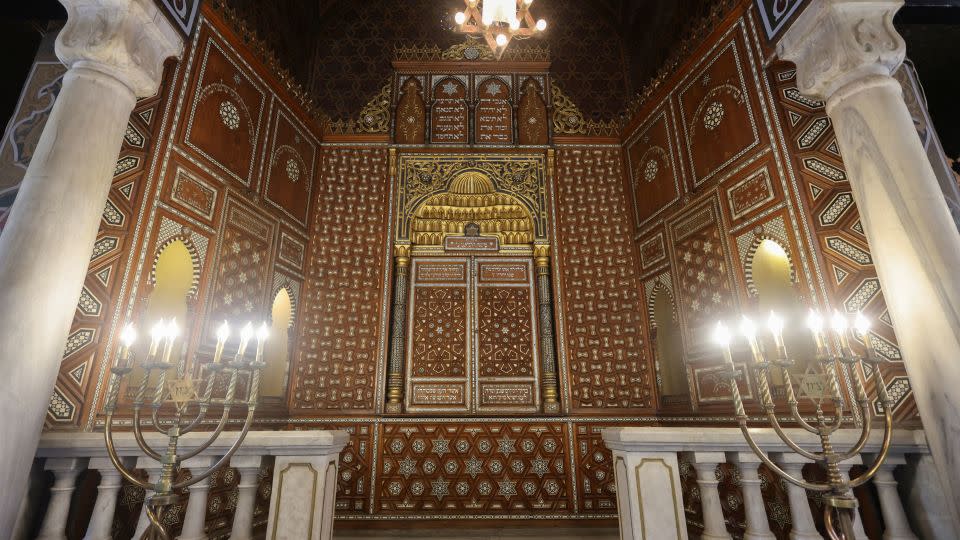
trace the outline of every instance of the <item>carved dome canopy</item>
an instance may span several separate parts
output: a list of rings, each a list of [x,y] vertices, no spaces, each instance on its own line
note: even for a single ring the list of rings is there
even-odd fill
[[[467,171],[455,176],[448,191],[430,197],[415,210],[411,225],[411,241],[417,245],[442,245],[444,236],[462,236],[467,223],[478,224],[481,236],[497,236],[503,245],[531,244],[534,239],[533,221],[527,209],[513,196],[496,192],[494,184],[488,176],[476,171]]]

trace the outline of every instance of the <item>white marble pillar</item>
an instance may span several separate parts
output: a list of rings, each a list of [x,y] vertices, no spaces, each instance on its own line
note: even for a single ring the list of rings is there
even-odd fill
[[[0,329],[0,434],[0,484],[6,488],[0,498],[0,530],[11,530],[26,486],[27,476],[37,444],[106,200],[126,124],[138,96],[154,95],[160,82],[164,60],[181,52],[181,39],[151,0],[62,0],[69,19],[55,42],[58,57],[69,67],[60,92],[44,128],[0,239]]]
[[[799,89],[803,94],[824,100],[831,119],[884,294],[896,330],[929,445],[941,475],[955,523],[960,523],[960,438],[960,361],[960,235],[953,221],[934,172],[917,135],[899,83],[890,76],[903,60],[906,46],[891,22],[904,0],[813,0],[778,43],[778,56],[796,63]]]
[[[189,497],[179,540],[206,540],[205,524],[210,483],[210,478],[208,477],[189,487]],[[185,461],[182,466],[190,470],[192,474],[198,475],[205,471],[216,462],[216,458],[200,456]]]
[[[266,536],[268,540],[298,539],[307,540],[330,540],[332,536],[337,477],[338,454],[343,445],[339,443],[339,447],[331,446],[329,450],[318,455],[298,456],[276,456]]]
[[[700,489],[700,496],[704,525],[704,530],[701,537],[707,540],[733,540],[727,531],[718,489],[719,482],[716,472],[719,463],[725,462],[726,457],[723,452],[692,452],[687,454],[697,472],[697,483]]]
[[[855,540],[870,540],[865,532],[859,506],[854,513],[854,520],[853,525]],[[858,465],[862,464],[862,458],[857,456],[837,465],[844,480],[850,480],[850,470],[853,465]]]
[[[90,458],[88,468],[97,470],[101,477],[97,490],[97,496],[94,507],[84,540],[111,540],[111,530],[118,497],[122,484],[122,476],[114,467],[112,463],[107,457]],[[132,465],[133,458],[121,458],[127,465]]]
[[[238,497],[233,520],[231,536],[231,540],[251,540],[256,497],[259,480],[259,474],[262,458],[258,456],[233,456],[230,466],[236,469],[240,476],[238,484]]]
[[[71,498],[75,488],[76,478],[86,467],[86,460],[75,458],[47,458],[43,468],[54,473],[54,481],[47,510],[37,537],[38,540],[66,540],[66,528],[71,502]]]
[[[759,465],[761,461],[754,453],[729,453],[727,461],[737,464],[740,472],[740,481],[744,504],[746,527],[744,534],[744,540],[774,540],[775,536],[770,529],[761,488],[761,481],[759,475]]]
[[[147,471],[148,481],[151,485],[155,485],[159,481],[161,468],[159,463],[147,457],[142,457],[137,459],[136,468]],[[139,539],[147,529],[150,524],[149,518],[146,513],[148,500],[154,493],[152,489],[146,489],[144,496],[144,500],[137,526],[135,530],[134,539]]]
[[[893,474],[894,470],[901,465],[906,465],[906,458],[901,454],[889,454],[872,480],[877,490],[885,528],[882,536],[883,540],[918,540],[917,536],[911,530],[898,489],[898,483]],[[871,456],[868,462],[873,461]]]
[[[808,500],[807,493],[805,489],[785,480],[786,484],[792,524],[790,535],[790,540],[823,540],[816,528]],[[795,454],[783,454],[774,458],[776,462],[785,472],[798,479],[803,479],[802,468],[808,461]]]

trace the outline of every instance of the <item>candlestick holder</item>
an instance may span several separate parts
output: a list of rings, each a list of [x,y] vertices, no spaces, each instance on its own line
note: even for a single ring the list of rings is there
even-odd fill
[[[790,475],[771,460],[754,439],[747,425],[748,419],[737,383],[739,372],[734,365],[730,348],[731,335],[722,322],[718,323],[714,338],[722,348],[727,369],[723,374],[730,382],[732,398],[738,424],[749,446],[768,468],[786,481],[808,490],[825,493],[824,523],[831,540],[854,540],[854,515],[858,505],[852,489],[864,484],[874,476],[887,456],[892,434],[892,402],[886,390],[880,367],[886,360],[878,356],[870,341],[869,323],[858,313],[853,326],[861,336],[867,351],[862,357],[851,350],[847,338],[849,323],[843,315],[835,313],[833,319],[833,332],[840,345],[837,354],[828,350],[822,329],[824,320],[812,311],[808,323],[817,345],[815,365],[819,365],[822,373],[801,375],[800,390],[816,404],[816,421],[810,422],[801,415],[789,368],[796,362],[788,356],[781,335],[784,322],[771,312],[770,327],[776,347],[775,357],[771,359],[759,345],[753,323],[744,316],[740,329],[750,346],[752,360],[749,364],[756,382],[760,405],[772,428],[791,451],[819,465],[827,474],[826,482],[813,482]],[[876,396],[883,408],[883,434],[881,446],[872,464],[860,475],[845,480],[840,471],[840,464],[853,458],[861,452],[870,437],[874,415],[861,371],[865,365],[871,366]],[[812,452],[804,449],[784,431],[775,413],[775,405],[771,395],[768,375],[776,370],[781,374],[786,394],[786,401],[793,419],[801,428],[819,437],[821,452]],[[856,394],[856,401],[862,412],[859,438],[853,446],[843,451],[836,449],[831,441],[832,435],[844,425],[855,423],[848,417],[844,418],[844,402],[838,372],[842,366],[849,366]],[[833,415],[825,414],[822,405],[825,400],[833,404]]]
[[[229,332],[226,322],[218,332],[218,343],[213,363],[206,365],[206,379],[199,381],[204,390],[202,395],[198,395],[196,382],[184,373],[185,361],[171,362],[172,349],[177,336],[175,321],[165,325],[162,320],[153,330],[153,338],[132,403],[134,436],[138,446],[147,457],[161,464],[159,477],[155,485],[140,479],[121,460],[116,450],[113,438],[114,416],[122,383],[133,372],[131,347],[134,337],[132,327],[128,325],[121,337],[122,346],[119,365],[112,367],[104,409],[105,419],[104,438],[107,451],[113,465],[128,482],[155,493],[145,500],[145,511],[150,523],[140,540],[170,540],[170,533],[164,524],[164,516],[182,497],[178,492],[203,480],[224,467],[242,444],[251,427],[258,400],[261,377],[265,364],[262,358],[263,346],[267,332],[265,323],[259,330],[255,360],[245,360],[246,345],[252,334],[252,327],[249,323],[241,334],[240,348],[230,361],[221,363],[224,346]],[[182,463],[204,451],[216,441],[224,430],[233,407],[239,404],[246,407],[246,416],[238,438],[215,464],[185,480],[176,481]],[[178,449],[179,438],[196,429],[203,422],[211,406],[222,406],[222,412],[216,427],[200,445],[187,451]],[[141,425],[142,411],[149,406],[149,424],[167,439],[166,449],[156,450],[147,443]],[[220,374],[226,374],[228,381],[224,398],[213,398],[214,383]],[[250,384],[246,399],[236,400],[236,391],[240,376],[245,374]],[[160,419],[162,404],[173,402],[175,412],[165,422]],[[152,397],[148,404],[147,391],[151,376],[158,373]],[[168,381],[167,373],[176,368],[177,378]],[[161,354],[159,344],[166,343]]]

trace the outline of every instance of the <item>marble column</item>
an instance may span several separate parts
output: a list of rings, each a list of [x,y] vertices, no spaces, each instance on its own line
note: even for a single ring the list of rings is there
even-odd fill
[[[694,452],[689,454],[694,467],[697,472],[697,483],[700,489],[700,495],[704,525],[704,530],[700,538],[708,540],[732,540],[731,535],[727,532],[718,489],[719,481],[716,474],[716,470],[719,463],[725,462],[725,454],[721,452]]]
[[[882,540],[918,540],[917,536],[911,530],[898,489],[898,483],[892,472],[899,466],[907,464],[904,455],[894,454],[889,454],[872,480],[877,490],[885,529],[882,536]]]
[[[205,525],[208,498],[210,486],[210,476],[189,487],[189,497],[179,540],[206,540]],[[215,458],[202,456],[189,459],[183,463],[183,467],[190,470],[193,475],[200,475],[216,462]]]
[[[41,135],[0,240],[0,368],[0,456],[0,485],[6,487],[0,501],[0,530],[11,531],[27,484],[27,477],[43,423],[110,186],[126,123],[138,96],[152,96],[160,85],[164,59],[181,53],[181,38],[151,0],[61,0],[67,11],[68,21],[55,42],[57,55],[68,67],[60,92]]]
[[[755,454],[751,453],[733,453],[728,456],[728,461],[737,464],[740,472],[740,481],[743,497],[746,526],[744,534],[744,540],[774,540],[775,536],[770,530],[761,488],[761,481],[759,475],[759,468],[760,460]]]
[[[91,458],[88,467],[98,471],[101,477],[97,490],[97,496],[94,507],[84,540],[112,540],[111,530],[119,493],[122,485],[122,477],[108,458]],[[132,465],[132,458],[122,458],[128,465]]]
[[[77,477],[86,467],[86,460],[75,458],[47,458],[43,468],[54,473],[54,483],[51,489],[51,497],[36,540],[66,540],[66,527],[69,514],[71,499],[75,486]]]
[[[825,101],[827,114],[831,118],[889,311],[895,327],[931,452],[939,469],[955,524],[960,522],[960,453],[960,376],[960,274],[960,239],[934,172],[917,135],[899,83],[890,76],[904,59],[905,45],[893,26],[893,17],[904,0],[813,0],[776,46],[780,57],[795,62],[800,93]]]
[[[821,534],[817,531],[809,503],[806,490],[792,483],[785,481],[786,484],[792,524],[792,528],[789,536],[791,540],[822,540]],[[802,468],[808,461],[794,454],[784,454],[774,459],[785,472],[798,479],[803,479]]]
[[[405,331],[407,310],[407,302],[409,283],[410,254],[411,246],[407,244],[402,244],[394,246],[395,263],[390,352],[388,368],[387,397],[386,412],[390,414],[402,413],[403,391],[403,369],[406,339]]]
[[[230,466],[236,469],[240,476],[238,487],[238,496],[230,538],[234,540],[251,540],[253,524],[256,495],[259,482],[259,474],[262,457],[258,456],[233,456]]]
[[[535,260],[539,310],[538,310],[542,372],[542,395],[544,412],[550,414],[558,414],[560,410],[558,395],[558,384],[554,338],[552,299],[552,295],[550,275],[550,246],[546,244],[534,245],[534,256]]]

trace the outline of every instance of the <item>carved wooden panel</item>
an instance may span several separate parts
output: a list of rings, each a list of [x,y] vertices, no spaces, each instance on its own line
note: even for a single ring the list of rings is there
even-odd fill
[[[522,145],[545,145],[548,141],[548,124],[546,107],[543,97],[543,90],[533,78],[527,78],[522,85],[522,94],[520,98],[518,110],[518,142]]]
[[[435,82],[433,90],[433,100],[431,110],[430,139],[432,143],[457,143],[464,144],[468,143],[468,115],[469,111],[466,100],[467,96],[467,88],[463,81],[454,77],[448,77]]]
[[[315,173],[316,143],[303,125],[284,107],[275,102],[277,109],[271,123],[270,148],[267,159],[263,191],[267,200],[277,205],[283,213],[302,226],[306,226],[307,214]]]
[[[532,261],[509,259],[478,259],[475,285],[477,324],[476,328],[477,374],[477,411],[490,413],[517,412],[534,412],[539,410],[539,361]]]
[[[426,119],[424,99],[422,95],[422,88],[417,78],[411,77],[403,83],[400,92],[400,97],[397,104],[395,119],[395,141],[399,144],[422,144],[425,139]]]
[[[221,320],[258,322],[269,318],[268,296],[272,287],[271,260],[272,247],[276,232],[276,224],[264,219],[255,212],[245,207],[236,199],[228,199],[225,220],[220,240],[213,296],[208,318],[208,327],[215,328]]]
[[[627,143],[626,150],[628,169],[638,228],[642,228],[678,200],[683,192],[682,179],[678,155],[672,136],[675,131],[672,101],[668,99],[637,132]]]
[[[759,101],[750,63],[752,58],[747,52],[743,29],[736,25],[725,38],[720,39],[698,65],[690,69],[685,79],[678,84],[677,105],[679,112],[679,121],[694,187],[710,180],[749,152],[757,149],[766,141],[765,130],[761,130]]]
[[[511,89],[509,84],[503,79],[496,77],[490,77],[479,82],[477,88],[478,100],[474,112],[474,124],[475,128],[474,141],[478,144],[511,144],[513,140],[513,109],[510,101]]]
[[[644,408],[652,406],[653,378],[644,346],[638,265],[633,245],[619,148],[562,148],[557,151],[556,197],[558,214],[557,239],[563,307],[565,318],[565,332],[559,336],[564,342],[569,372],[570,404],[574,410],[589,411]]]
[[[831,123],[824,110],[824,103],[802,96],[797,89],[795,67],[791,64],[779,63],[772,66],[768,74],[776,93],[781,123],[784,130],[794,169],[799,176],[802,208],[815,234],[825,281],[831,293],[833,307],[846,312],[862,311],[867,317],[875,321],[871,329],[871,340],[880,355],[891,361],[882,366],[888,392],[894,400],[894,416],[897,421],[917,421],[918,415],[891,319],[887,310],[868,244],[852,194]],[[872,392],[873,383],[870,379],[867,390]]]
[[[378,513],[388,515],[410,515],[425,512],[465,515],[568,512],[572,509],[567,472],[568,467],[564,425],[556,423],[529,423],[517,424],[457,422],[446,423],[388,423],[383,425],[381,439],[381,479],[378,486]]]
[[[727,261],[719,207],[715,199],[711,198],[697,206],[685,210],[683,214],[669,225],[670,242],[673,247],[672,259],[677,283],[677,298],[681,324],[686,331],[684,335],[688,358],[695,361],[706,355],[710,358],[716,357],[716,347],[709,340],[710,333],[717,320],[728,315],[734,304],[730,270]]]
[[[200,30],[201,34],[192,81],[188,86],[191,91],[179,140],[188,148],[232,178],[248,186],[253,186],[257,173],[257,150],[263,139],[262,126],[267,107],[268,96],[261,80],[240,61],[230,47],[213,34],[209,25],[204,25]]]
[[[612,454],[603,443],[601,431],[610,425],[592,424],[575,424],[575,455],[577,466],[577,483],[579,511],[586,512],[608,513],[616,516],[616,484],[613,466]]]
[[[381,303],[385,292],[384,273],[389,189],[386,181],[387,151],[382,149],[331,149],[324,150],[322,170],[315,188],[314,210],[304,295],[303,326],[294,373],[292,405],[300,410],[328,410],[373,411],[377,364],[380,353],[381,329]]]

